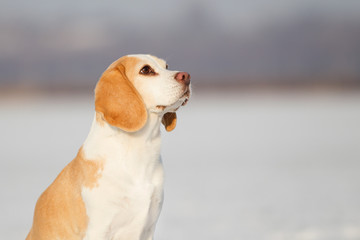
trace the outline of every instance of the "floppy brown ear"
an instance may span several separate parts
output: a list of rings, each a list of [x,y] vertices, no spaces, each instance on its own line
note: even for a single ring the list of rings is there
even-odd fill
[[[177,121],[177,116],[175,112],[167,112],[169,113],[165,113],[162,119],[162,122],[165,127],[166,131],[170,132],[171,131],[174,129],[175,129]]]
[[[142,128],[145,124],[147,120],[147,111],[144,103],[140,95],[133,85],[126,76],[125,71],[125,67],[121,64],[105,71],[97,84],[95,91],[95,110],[103,115],[104,119],[111,125],[128,132],[134,132]]]

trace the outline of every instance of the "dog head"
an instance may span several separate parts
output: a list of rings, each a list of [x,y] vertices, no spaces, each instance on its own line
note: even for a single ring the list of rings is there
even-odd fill
[[[134,132],[139,130],[146,124],[148,112],[154,112],[163,116],[162,121],[167,131],[172,131],[176,125],[176,110],[181,106],[186,104],[190,96],[191,91],[190,80],[190,75],[185,72],[173,71],[169,70],[165,61],[156,57],[149,55],[129,55],[121,58],[112,63],[105,71],[98,82],[95,91],[95,109],[102,117],[106,121],[111,125],[128,132]]]

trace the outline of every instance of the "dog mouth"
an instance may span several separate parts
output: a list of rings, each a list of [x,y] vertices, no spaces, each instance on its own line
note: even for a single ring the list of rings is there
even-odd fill
[[[181,99],[184,98],[184,100],[182,104],[181,105],[181,106],[185,106],[187,103],[190,97],[190,90],[191,89],[187,88],[183,95],[179,98]]]
[[[187,87],[183,94],[178,99],[175,103],[168,105],[157,105],[156,108],[161,110],[163,111],[167,108],[171,107],[176,104],[174,112],[178,110],[180,106],[184,106],[188,103],[190,96],[191,93],[190,88]]]

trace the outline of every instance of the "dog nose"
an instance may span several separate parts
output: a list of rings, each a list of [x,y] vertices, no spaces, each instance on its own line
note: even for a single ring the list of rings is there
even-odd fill
[[[183,83],[187,86],[190,84],[190,74],[186,72],[178,72],[175,76],[175,78],[178,82]]]

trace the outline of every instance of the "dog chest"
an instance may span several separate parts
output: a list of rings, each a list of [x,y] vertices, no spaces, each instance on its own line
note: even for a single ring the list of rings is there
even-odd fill
[[[159,156],[155,159],[138,159],[140,156],[136,154],[137,159],[128,164],[123,161],[106,161],[97,184],[95,188],[83,188],[82,195],[85,205],[89,221],[85,239],[146,239],[146,234],[152,234],[152,229],[160,213],[163,197],[163,167]],[[140,166],[138,161],[144,162]]]

